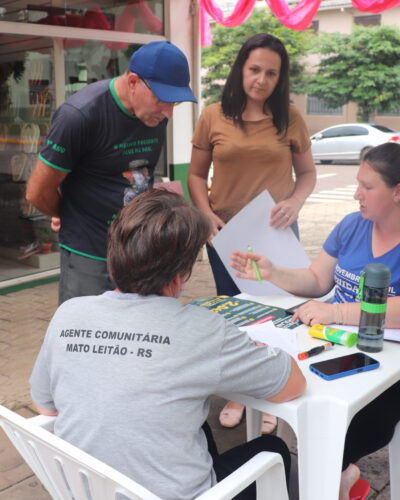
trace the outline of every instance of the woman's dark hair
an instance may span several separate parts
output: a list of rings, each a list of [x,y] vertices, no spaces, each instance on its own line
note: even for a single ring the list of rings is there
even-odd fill
[[[371,149],[363,156],[362,161],[368,163],[374,171],[376,171],[382,178],[385,183],[388,187],[394,187],[398,184],[400,184],[400,144],[387,142]]]
[[[200,250],[210,235],[210,224],[208,218],[185,200],[182,196],[162,189],[154,189],[141,194],[136,197],[122,209],[110,227],[108,239],[108,267],[109,273],[115,285],[124,293],[135,292],[141,295],[157,294],[161,296],[163,288],[167,285],[178,275],[184,277],[190,273]]]
[[[281,57],[281,66],[279,79],[276,88],[269,98],[265,102],[264,107],[267,103],[272,113],[273,122],[279,134],[285,134],[288,128],[289,104],[289,56],[282,42],[276,37],[270,34],[260,33],[249,38],[241,47],[225,84],[222,96],[221,102],[223,114],[227,117],[232,119],[242,128],[244,128],[244,122],[242,118],[242,114],[246,105],[246,95],[243,88],[243,67],[251,51],[260,48],[265,48],[275,52]]]

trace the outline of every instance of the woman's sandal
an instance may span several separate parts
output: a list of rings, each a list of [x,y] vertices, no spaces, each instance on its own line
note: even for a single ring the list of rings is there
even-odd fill
[[[244,413],[245,407],[244,405],[239,408],[232,408],[228,407],[229,403],[227,403],[221,411],[219,417],[220,424],[224,427],[233,428],[240,424]]]

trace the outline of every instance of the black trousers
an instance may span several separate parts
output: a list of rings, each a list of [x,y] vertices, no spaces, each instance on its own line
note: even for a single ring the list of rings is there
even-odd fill
[[[217,449],[210,427],[206,421],[202,426],[207,438],[208,446],[209,451],[213,459],[213,467],[218,481],[222,480],[241,466],[257,454],[263,451],[269,451],[278,453],[282,456],[285,470],[287,486],[289,484],[291,460],[289,450],[283,440],[273,435],[265,435],[231,449],[219,455]],[[253,483],[234,498],[237,500],[256,500],[256,485]]]
[[[364,456],[374,452],[387,445],[391,440],[393,436],[395,427],[400,419],[400,381],[393,385],[356,414],[351,422],[346,435],[343,463],[343,470],[345,470],[350,463],[354,463]]]
[[[214,247],[211,247],[208,243],[206,247],[210,264],[214,279],[216,287],[216,291],[217,295],[224,295],[233,296],[241,293],[239,289],[229,274]]]

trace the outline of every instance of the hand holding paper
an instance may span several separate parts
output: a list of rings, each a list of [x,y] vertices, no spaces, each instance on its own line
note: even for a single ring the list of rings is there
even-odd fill
[[[271,227],[278,229],[286,229],[298,219],[298,215],[302,205],[298,199],[292,197],[287,199],[283,200],[275,205],[272,209],[271,213],[270,222]]]

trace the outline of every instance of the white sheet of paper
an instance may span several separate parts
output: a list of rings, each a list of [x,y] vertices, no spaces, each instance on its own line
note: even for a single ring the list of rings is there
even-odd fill
[[[390,340],[398,342],[400,342],[400,329],[385,329],[384,334],[384,339],[386,340]]]
[[[283,294],[288,293],[266,281],[261,282],[237,278],[234,270],[230,265],[232,250],[246,251],[249,245],[254,252],[263,254],[276,264],[291,268],[306,268],[311,263],[304,250],[291,229],[279,230],[273,228],[269,225],[270,213],[275,204],[267,189],[256,197],[227,223],[212,241],[215,248],[228,271],[241,292],[259,296],[269,295],[278,293]]]
[[[384,339],[387,340],[391,340],[393,341],[400,342],[400,329],[386,329],[385,327],[384,334]],[[358,332],[358,326],[354,325],[339,325],[333,324],[335,325],[328,325],[331,327],[352,332]]]
[[[296,357],[300,350],[298,344],[296,329],[279,328],[275,327],[272,321],[271,321],[257,325],[251,325],[244,327],[240,327],[241,331],[246,331],[248,335],[252,340],[275,347],[277,347]]]

